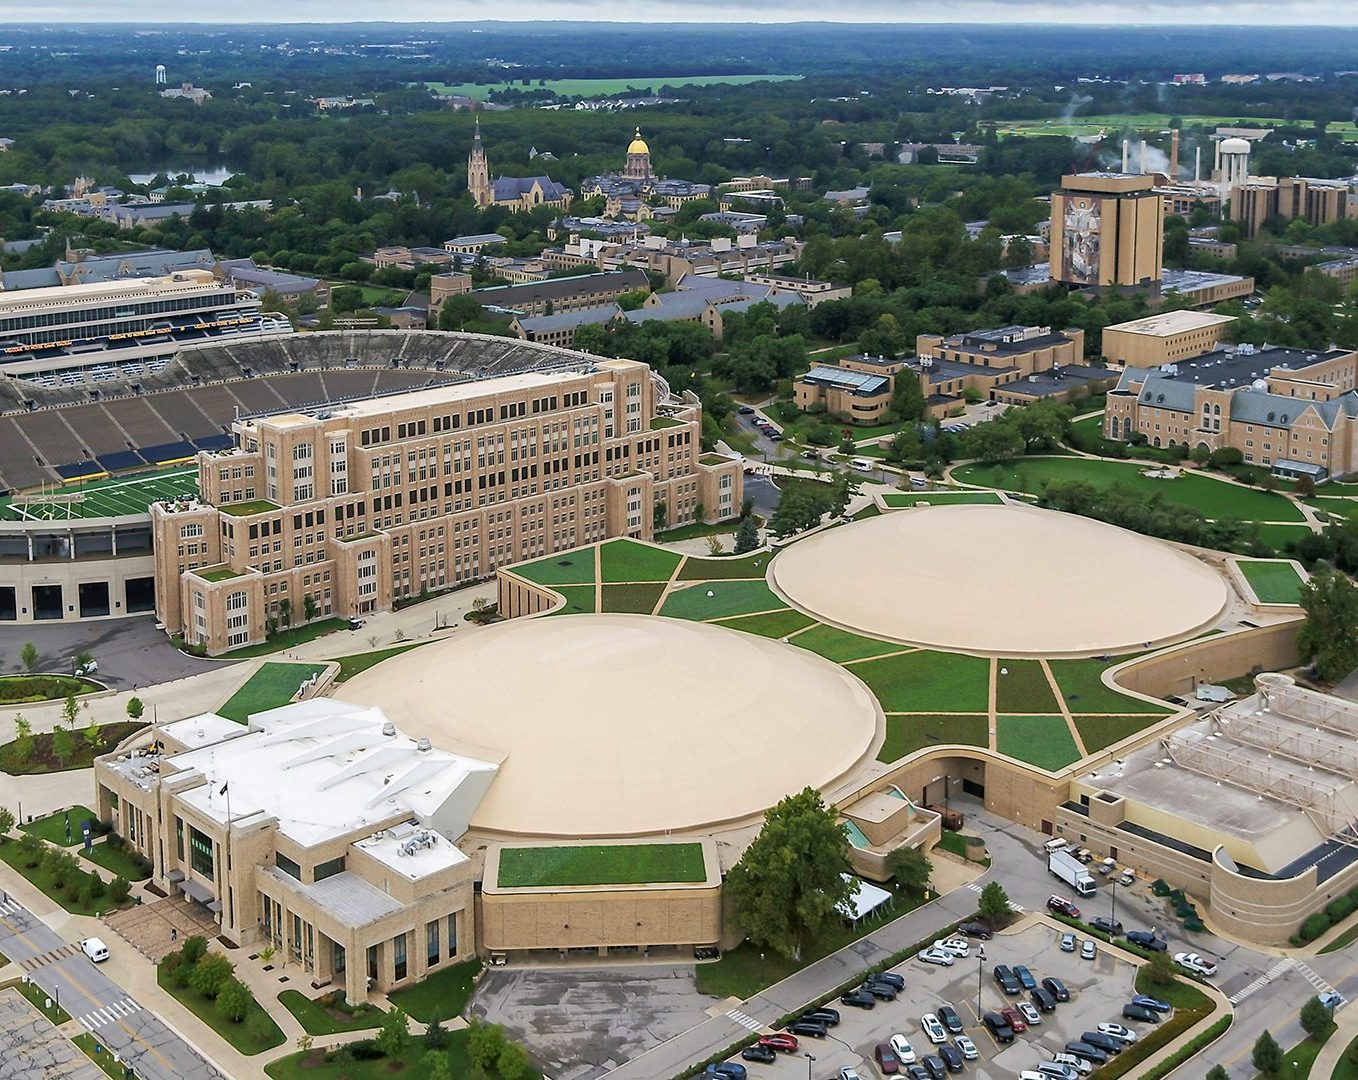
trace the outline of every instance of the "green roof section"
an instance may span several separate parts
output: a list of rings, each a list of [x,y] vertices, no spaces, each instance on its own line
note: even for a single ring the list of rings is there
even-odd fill
[[[1302,576],[1293,563],[1286,560],[1259,560],[1237,559],[1236,565],[1261,604],[1298,604],[1304,583]]]
[[[196,575],[206,581],[214,583],[232,579],[242,575],[229,567],[220,567],[212,569],[202,569],[193,571]]]
[[[497,886],[507,888],[556,887],[643,884],[702,883],[708,876],[701,843],[598,845],[504,848],[499,853]]]
[[[153,503],[163,499],[192,498],[198,496],[198,468],[181,466],[132,476],[65,485],[30,493],[0,498],[0,521],[58,521],[130,516],[147,513]]]
[[[225,514],[238,517],[251,516],[280,509],[278,505],[268,500],[257,499],[241,502],[220,504],[216,508]]]
[[[660,430],[683,426],[685,422],[669,417],[657,415],[653,417],[650,423],[650,430]]]
[[[290,704],[302,683],[325,670],[326,664],[266,662],[250,678],[216,713],[221,716],[241,724],[246,724],[250,715]]]

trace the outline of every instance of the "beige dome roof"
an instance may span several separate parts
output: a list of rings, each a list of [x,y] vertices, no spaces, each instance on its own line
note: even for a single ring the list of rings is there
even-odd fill
[[[629,145],[627,151],[628,155],[639,154],[649,154],[649,149],[648,145],[642,138],[638,127],[635,132],[635,136],[633,140]]]

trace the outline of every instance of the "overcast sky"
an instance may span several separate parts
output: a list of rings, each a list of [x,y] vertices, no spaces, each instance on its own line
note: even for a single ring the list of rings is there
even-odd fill
[[[171,22],[236,22],[453,21],[486,19],[647,22],[783,22],[803,20],[858,22],[1048,22],[1106,24],[1196,23],[1200,24],[1333,25],[1358,26],[1358,4],[1351,0],[1252,0],[1188,2],[1181,0],[1137,0],[1133,3],[1091,0],[960,0],[942,5],[935,0],[774,0],[763,5],[733,4],[726,0],[648,0],[643,6],[631,0],[522,0],[510,6],[447,0],[297,0],[283,5],[263,0],[239,0],[227,6],[216,0],[182,0],[172,5],[153,0],[124,0],[116,5],[85,0],[52,0],[39,6],[28,0],[0,0],[0,22],[143,22],[153,24]]]

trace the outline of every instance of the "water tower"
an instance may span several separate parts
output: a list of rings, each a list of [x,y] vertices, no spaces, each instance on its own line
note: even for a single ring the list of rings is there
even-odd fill
[[[161,86],[166,85],[167,81],[167,70],[164,64],[158,64],[155,68],[154,76],[156,85]]]
[[[1219,143],[1220,181],[1224,190],[1228,191],[1234,187],[1242,186],[1247,182],[1249,174],[1249,161],[1251,146],[1247,140],[1240,138],[1228,138]]]

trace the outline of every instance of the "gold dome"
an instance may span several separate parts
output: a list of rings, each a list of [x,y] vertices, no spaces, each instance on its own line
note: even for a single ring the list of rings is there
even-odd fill
[[[649,154],[649,148],[646,142],[642,139],[639,128],[636,129],[634,140],[629,144],[627,151],[628,155],[639,154]]]

